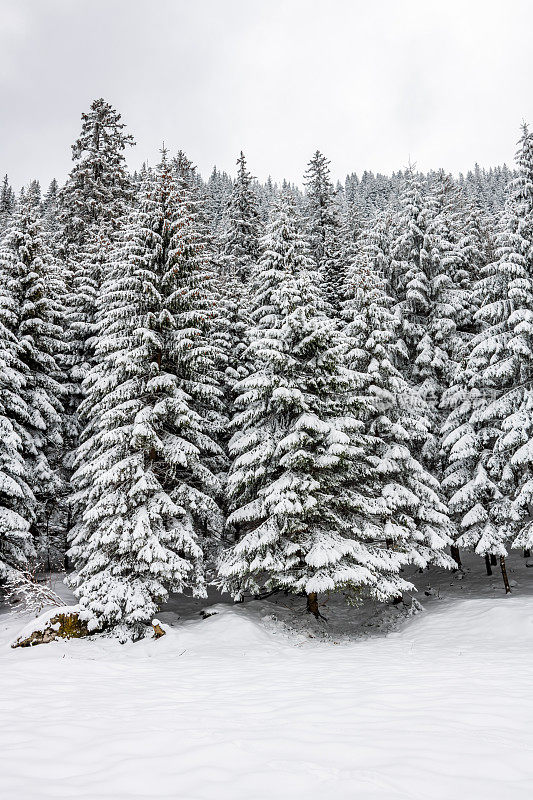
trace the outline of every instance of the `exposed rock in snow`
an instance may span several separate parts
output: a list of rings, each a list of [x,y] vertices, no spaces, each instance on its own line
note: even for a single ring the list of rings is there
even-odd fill
[[[39,617],[26,625],[12,645],[13,648],[20,647],[28,647],[60,639],[80,638],[88,635],[87,625],[79,616],[77,607],[66,606],[49,609]]]

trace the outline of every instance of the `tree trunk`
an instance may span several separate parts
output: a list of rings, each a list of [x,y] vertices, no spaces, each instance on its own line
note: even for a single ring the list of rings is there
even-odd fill
[[[523,557],[526,558],[530,558],[531,554],[531,552],[529,548],[525,548],[523,552]]]
[[[496,555],[492,554],[490,556],[491,565],[494,566],[498,565],[497,564],[497,560]]]
[[[511,593],[511,589],[509,583],[506,569],[505,558],[504,556],[500,556],[500,565],[503,579],[506,593]]]
[[[64,568],[67,573],[70,569],[70,562],[68,554],[69,543],[70,537],[70,532],[72,525],[72,511],[70,505],[68,505],[67,510],[67,515],[65,533],[65,545],[64,564]]]
[[[49,573],[52,571],[51,562],[50,552],[49,529],[50,512],[47,508],[46,525],[46,540],[48,545],[47,550],[47,570]]]
[[[402,603],[403,603],[403,595],[401,594],[393,598],[392,603],[394,605],[398,605]]]
[[[392,549],[393,547],[393,540],[387,538],[385,542],[386,544],[386,548],[388,549]]]
[[[491,560],[491,559],[487,553],[485,556],[485,558],[486,572],[488,576],[492,575]]]
[[[462,566],[459,549],[456,545],[451,545],[450,551],[451,555],[451,556],[456,563],[459,570]]]
[[[317,620],[320,616],[318,602],[318,596],[316,592],[312,592],[307,595],[307,613],[313,614]]]

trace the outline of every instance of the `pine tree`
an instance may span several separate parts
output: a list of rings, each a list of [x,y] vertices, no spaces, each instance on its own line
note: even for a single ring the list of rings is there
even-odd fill
[[[456,281],[463,280],[463,252],[459,243],[459,232],[461,228],[459,195],[451,177],[441,171],[437,174],[428,202],[428,217],[424,248],[427,254],[424,264],[428,288],[427,304],[424,309],[423,334],[417,345],[414,376],[424,397],[432,397],[435,404],[439,408],[443,392],[451,385],[461,352],[463,343],[460,328],[472,329],[473,307],[469,298],[471,286],[462,286]]]
[[[304,178],[304,184],[306,188],[306,204],[311,252],[318,266],[322,265],[326,252],[326,239],[328,231],[335,223],[333,206],[334,198],[334,188],[330,178],[329,160],[321,152],[317,150],[309,162]]]
[[[531,429],[531,370],[533,362],[533,182],[533,137],[524,125],[517,158],[518,176],[510,183],[503,223],[497,242],[497,261],[486,269],[476,288],[481,303],[477,316],[482,329],[473,339],[467,355],[466,388],[477,398],[475,407],[466,423],[468,439],[456,446],[469,453],[457,491],[449,503],[460,513],[467,511],[461,522],[465,541],[482,555],[499,555],[506,591],[510,591],[505,569],[506,546],[510,539],[514,546],[529,549],[533,541],[529,520],[533,495]]]
[[[342,301],[346,278],[347,266],[342,233],[341,208],[330,178],[329,161],[317,150],[309,163],[304,179],[306,190],[306,206],[309,240],[311,251],[319,270],[324,287],[326,297],[333,313],[338,312]]]
[[[133,195],[131,180],[126,169],[124,151],[134,144],[133,137],[124,133],[124,125],[118,112],[101,98],[92,103],[89,112],[82,114],[82,126],[80,134],[72,147],[73,166],[66,183],[59,192],[57,252],[61,262],[65,296],[64,335],[68,346],[61,364],[67,376],[64,423],[65,450],[64,455],[64,468],[67,479],[72,473],[74,452],[79,442],[80,427],[78,409],[83,397],[82,383],[95,359],[97,303],[109,260],[122,224],[129,209]],[[71,526],[72,508],[68,508],[67,537]]]
[[[212,234],[218,239],[222,236],[225,210],[233,187],[232,179],[224,172],[220,172],[215,166],[207,183],[207,202]]]
[[[418,345],[425,331],[422,322],[429,312],[430,304],[430,289],[427,264],[429,255],[425,247],[428,218],[428,212],[421,180],[410,167],[406,172],[400,199],[400,206],[396,224],[396,235],[391,247],[392,263],[392,292],[401,305],[405,328],[405,336],[411,363],[415,360]]]
[[[154,174],[146,173],[137,208],[133,213],[111,274],[104,287],[96,352],[99,359],[85,380],[86,397],[81,408],[86,427],[77,457],[78,470],[74,477],[80,511],[71,552],[77,566],[76,592],[91,631],[116,626],[122,638],[137,637],[170,591],[190,590],[196,595],[205,597],[205,557],[216,545],[222,519],[216,500],[221,488],[210,466],[221,454],[210,434],[210,422],[204,413],[213,396],[212,376],[214,356],[205,335],[204,319],[208,302],[205,272],[194,234],[194,222],[166,153]]]
[[[26,370],[20,358],[20,347],[15,334],[17,313],[17,306],[13,291],[13,280],[11,274],[5,270],[6,264],[3,259],[0,274],[0,583],[8,576],[10,569],[25,569],[35,555],[30,527],[35,518],[36,499],[28,484],[28,472],[24,459],[23,441],[25,426],[29,418],[29,413],[24,397],[26,382]]]
[[[467,203],[462,218],[462,229],[458,237],[457,246],[460,263],[454,263],[453,281],[462,291],[462,308],[456,318],[462,341],[461,349],[456,354],[457,364],[448,388],[442,394],[440,406],[445,417],[442,426],[441,454],[443,469],[442,488],[448,500],[450,514],[457,524],[456,534],[464,545],[462,519],[469,506],[462,501],[462,490],[472,480],[475,484],[465,492],[471,497],[477,496],[476,464],[481,442],[471,418],[482,402],[479,390],[474,386],[475,366],[468,358],[473,336],[478,332],[476,314],[478,307],[478,298],[474,290],[474,283],[486,270],[492,255],[492,243],[478,208]],[[452,554],[460,568],[461,560],[458,545],[454,544]]]
[[[215,315],[213,322],[213,336],[217,343],[221,358],[221,367],[222,373],[221,384],[223,388],[225,409],[228,418],[232,416],[235,397],[235,388],[239,381],[248,376],[254,367],[247,351],[248,343],[248,332],[251,327],[249,285],[244,283],[235,275],[220,270],[216,279],[216,293],[217,301],[214,307]],[[229,432],[227,426],[223,439],[227,438]]]
[[[257,198],[252,184],[253,179],[247,168],[246,160],[242,151],[237,161],[238,167],[237,177],[228,201],[224,217],[224,230],[222,236],[222,259],[226,271],[234,273],[242,282],[246,282],[249,277],[251,270],[259,255],[260,249],[259,242],[261,234],[261,221]]]
[[[395,227],[396,215],[392,209],[379,214],[369,223],[362,230],[359,238],[355,254],[350,261],[347,279],[348,283],[354,282],[351,273],[355,264],[364,265],[371,272],[382,277],[384,281],[384,290],[397,304],[399,300],[396,267],[391,250],[393,246],[396,232]],[[407,353],[403,354],[407,359]]]
[[[504,489],[512,485],[512,498],[515,512],[519,516],[522,526],[512,546],[529,550],[533,545],[533,526],[530,521],[533,504],[533,427],[531,421],[531,413],[533,406],[533,158],[533,135],[524,124],[517,157],[518,175],[511,183],[507,213],[505,237],[500,256],[499,270],[505,272],[511,279],[508,284],[507,292],[509,315],[506,326],[509,332],[507,343],[507,356],[502,360],[507,383],[511,380],[513,388],[510,394],[501,398],[500,409],[505,411],[505,416],[502,420],[502,436],[497,443],[496,450],[500,463],[510,463],[513,478],[506,482],[507,474],[502,471]]]
[[[16,205],[14,192],[9,183],[8,176],[7,173],[3,179],[0,189],[0,233],[7,226],[10,217],[14,210]]]
[[[28,204],[36,207],[41,210],[42,199],[42,195],[40,183],[38,180],[34,179],[35,180],[30,181],[28,185],[25,189],[25,199]]]
[[[191,360],[191,372],[182,386],[193,399],[196,409],[201,415],[207,430],[214,441],[220,441],[227,427],[226,407],[224,402],[223,373],[225,359],[216,337],[217,303],[215,296],[218,261],[215,244],[210,230],[206,197],[197,175],[195,167],[183,152],[179,151],[172,161],[172,173],[175,186],[175,200],[181,221],[175,227],[175,259],[176,289],[184,297],[180,304],[181,312],[176,321],[177,327],[185,332],[194,331],[195,340]],[[225,469],[226,463],[221,452],[217,447],[217,457],[212,466],[217,471]],[[184,370],[186,360],[183,354],[181,366]],[[181,376],[184,381],[187,374],[182,370]]]
[[[451,542],[452,527],[442,500],[438,482],[415,457],[427,434],[421,422],[427,415],[423,400],[410,388],[397,366],[403,359],[405,347],[401,337],[402,331],[401,321],[393,312],[393,300],[385,294],[383,279],[369,266],[364,256],[352,264],[347,289],[348,299],[343,303],[344,333],[351,346],[346,358],[349,366],[363,376],[360,392],[364,399],[364,419],[375,459],[376,495],[381,501],[381,535],[383,546],[423,569],[430,564],[450,568],[452,562],[444,550]]]
[[[61,305],[53,294],[54,263],[49,250],[38,207],[28,197],[13,215],[12,221],[4,237],[0,253],[0,269],[4,277],[6,297],[10,296],[9,330],[15,343],[18,360],[23,367],[23,380],[20,384],[21,395],[26,408],[19,430],[14,432],[22,438],[22,451],[25,462],[25,480],[31,485],[36,504],[29,515],[34,537],[41,553],[57,545],[58,515],[62,514],[58,504],[63,492],[63,483],[58,469],[62,445],[63,377],[57,360],[62,350],[60,320],[62,312]]]
[[[398,555],[381,547],[376,535],[377,504],[371,499],[374,480],[371,459],[366,455],[370,445],[362,430],[357,399],[358,377],[343,366],[343,341],[333,321],[323,314],[314,271],[295,217],[293,201],[285,193],[277,207],[263,244],[264,252],[254,276],[253,320],[250,350],[256,360],[256,371],[238,384],[239,394],[230,451],[234,460],[227,483],[232,512],[227,523],[236,530],[238,540],[224,555],[219,566],[221,585],[239,599],[247,590],[255,593],[264,588],[307,594],[307,610],[319,617],[318,594],[342,588],[356,592],[366,591],[380,600],[395,596],[409,585],[397,575],[402,562]]]
[[[90,111],[82,114],[82,129],[80,135],[72,147],[74,165],[67,181],[60,193],[61,215],[66,245],[75,244],[83,247],[95,228],[103,219],[112,229],[127,210],[127,205],[131,192],[131,182],[126,170],[124,150],[134,144],[133,136],[123,133],[125,126],[119,113],[101,98],[92,103]]]
[[[471,298],[471,288],[465,268],[466,260],[472,255],[468,248],[468,242],[462,234],[461,201],[456,187],[451,178],[441,171],[432,176],[432,186],[429,192],[423,189],[420,179],[410,168],[405,177],[396,227],[397,231],[390,249],[392,259],[390,270],[392,291],[398,299],[398,307],[404,322],[404,334],[408,350],[408,366],[406,376],[427,403],[431,413],[427,419],[428,439],[424,448],[423,459],[427,467],[438,473],[441,467],[438,438],[439,430],[442,423],[441,403],[443,395],[455,381],[455,375],[465,341],[472,332],[475,307]]]
[[[70,414],[75,412],[81,398],[81,383],[91,363],[94,342],[96,305],[99,290],[105,277],[105,264],[132,198],[131,181],[126,169],[124,150],[134,144],[133,136],[124,133],[124,125],[118,112],[101,98],[92,103],[89,112],[82,114],[82,127],[80,135],[72,147],[74,165],[65,185],[59,193],[60,210],[59,215],[63,254],[67,276],[68,299],[68,336],[71,348],[69,362],[71,386],[68,408]],[[76,433],[75,428],[69,432],[69,438],[75,441]]]
[[[51,182],[43,198],[42,203],[43,224],[48,232],[57,240],[59,232],[58,216],[59,208],[59,188],[57,180],[54,178]],[[59,241],[53,241],[55,250],[59,250]]]
[[[365,221],[363,215],[362,210],[356,202],[349,202],[345,199],[341,212],[341,228],[340,235],[343,242],[344,252],[344,256],[348,265],[352,263],[359,251],[359,242],[365,227]]]
[[[269,175],[264,185],[257,183],[256,190],[256,194],[258,198],[261,217],[261,220],[263,224],[267,223],[269,218],[272,207],[278,193],[278,187],[272,180],[271,176]]]

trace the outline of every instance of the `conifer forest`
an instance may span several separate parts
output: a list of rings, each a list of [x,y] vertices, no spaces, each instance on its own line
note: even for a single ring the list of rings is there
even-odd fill
[[[233,169],[202,174],[188,154],[165,140],[148,161],[135,160],[135,133],[113,104],[102,98],[86,103],[72,148],[69,171],[42,186],[38,174],[21,188],[0,156],[0,301],[0,723],[0,798],[7,800],[390,800],[529,800],[533,796],[531,672],[533,605],[533,131],[517,120],[514,163],[459,172],[422,171],[409,159],[390,174],[353,169],[343,180],[328,152],[310,151],[300,180],[258,179],[254,159],[236,149]]]
[[[533,392],[533,133],[521,126],[515,164],[453,176],[442,170],[421,174],[414,164],[387,175],[352,172],[334,186],[326,154],[312,153],[301,186],[257,181],[242,151],[233,176],[215,169],[206,180],[183,151],[163,149],[132,175],[124,158],[135,142],[116,109],[100,98],[83,114],[80,134],[72,146],[72,168],[66,182],[42,188],[37,179],[16,192],[4,177],[0,197],[0,576],[10,586],[28,572],[66,569],[89,632],[116,630],[122,640],[139,638],[172,592],[203,598],[212,585],[238,601],[276,591],[301,596],[308,612],[318,618],[323,595],[343,591],[349,603],[369,597],[386,604],[412,589],[404,567],[460,569],[464,551],[472,551],[489,574],[496,561],[506,593],[511,591],[504,561],[512,547],[528,557],[533,544]]]

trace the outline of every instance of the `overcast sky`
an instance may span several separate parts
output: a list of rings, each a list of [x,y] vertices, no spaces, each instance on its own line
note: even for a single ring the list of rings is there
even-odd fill
[[[161,142],[185,150],[206,177],[214,164],[232,173],[239,150],[244,149],[252,172],[263,180],[268,174],[300,182],[307,160],[318,147],[331,159],[334,177],[366,169],[387,172],[404,167],[410,159],[422,169],[442,167],[454,172],[468,170],[476,161],[485,166],[512,162],[522,120],[533,122],[533,0],[163,0],[0,0],[0,173],[8,172],[16,187],[37,176],[45,186],[54,175],[62,181],[70,169],[70,146],[80,130],[80,114],[100,95],[117,107],[137,143],[128,160],[132,168],[156,159]]]

